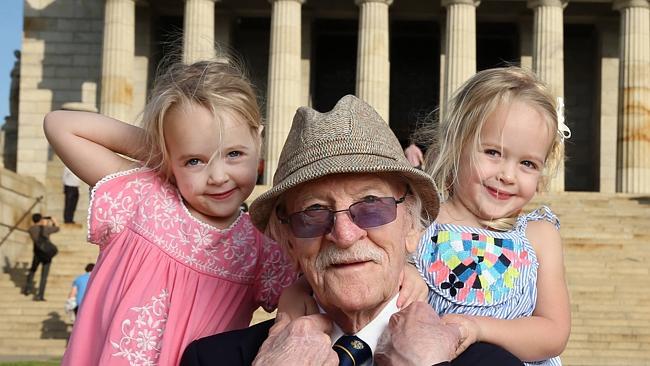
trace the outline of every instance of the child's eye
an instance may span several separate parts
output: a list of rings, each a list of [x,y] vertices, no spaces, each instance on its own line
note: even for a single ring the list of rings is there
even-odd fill
[[[200,159],[194,158],[190,159],[184,164],[187,166],[195,166],[201,163]]]
[[[492,156],[496,156],[496,157],[500,156],[500,152],[496,150],[492,149],[487,149],[483,152],[486,154]]]
[[[240,151],[229,151],[227,155],[228,157],[233,158],[238,157],[243,155],[244,154]]]
[[[525,160],[526,161],[522,161],[521,164],[526,167],[529,168],[537,170],[538,166],[537,164],[531,161]]]

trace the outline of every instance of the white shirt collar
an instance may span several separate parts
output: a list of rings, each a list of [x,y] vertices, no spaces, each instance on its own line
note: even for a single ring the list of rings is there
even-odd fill
[[[396,304],[399,293],[397,294],[387,303],[381,311],[374,319],[358,332],[354,334],[360,338],[369,345],[374,355],[378,341],[388,324],[391,316],[399,311]],[[332,346],[338,338],[344,334],[340,327],[333,321],[333,329],[330,335]],[[325,313],[325,311],[319,306],[321,313]]]

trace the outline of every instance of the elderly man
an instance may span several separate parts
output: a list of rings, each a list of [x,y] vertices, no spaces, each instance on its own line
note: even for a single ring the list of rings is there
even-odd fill
[[[412,168],[404,156],[398,141],[388,126],[370,106],[353,96],[345,96],[329,113],[319,113],[307,107],[298,109],[281,155],[272,188],[253,202],[250,212],[255,226],[268,233],[284,247],[310,285],[322,313],[291,320],[279,313],[273,328],[270,320],[246,329],[203,338],[188,345],[181,365],[223,364],[228,365],[366,365],[379,364],[420,365],[449,364],[460,338],[457,326],[443,324],[429,305],[417,302],[399,312],[396,305],[400,281],[409,253],[413,251],[427,219],[437,216],[438,198],[431,178],[422,171]],[[451,363],[455,365],[521,365],[520,361],[502,349],[486,344],[475,344]]]

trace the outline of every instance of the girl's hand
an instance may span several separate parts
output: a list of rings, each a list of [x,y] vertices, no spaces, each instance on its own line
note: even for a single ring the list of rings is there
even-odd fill
[[[300,277],[290,286],[284,289],[280,297],[278,305],[278,312],[286,313],[291,320],[294,320],[302,316],[314,314],[319,314],[319,309],[312,295],[312,291],[310,286],[304,277]]]
[[[397,302],[397,307],[401,309],[416,301],[427,301],[429,289],[419,272],[413,265],[409,264],[404,268],[400,286],[400,290]]]
[[[457,314],[447,314],[442,317],[443,322],[446,324],[458,326],[461,336],[454,357],[457,357],[472,344],[476,342],[480,339],[480,327],[473,316]]]

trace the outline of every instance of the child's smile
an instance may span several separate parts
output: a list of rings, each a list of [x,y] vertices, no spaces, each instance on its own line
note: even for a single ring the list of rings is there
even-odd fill
[[[498,107],[486,121],[481,131],[478,148],[466,148],[463,152],[457,182],[454,187],[454,194],[450,201],[455,204],[454,212],[470,219],[465,224],[476,225],[471,218],[486,220],[515,216],[535,195],[553,135],[540,113],[525,102],[515,100],[511,104]],[[471,215],[465,216],[461,211],[466,211]]]
[[[239,216],[241,203],[249,196],[255,186],[259,152],[259,140],[246,122],[242,121],[237,114],[228,110],[221,109],[216,119],[209,110],[198,104],[176,106],[167,112],[164,125],[166,145],[170,156],[170,164],[174,179],[191,213],[198,218],[221,229],[226,228]]]

